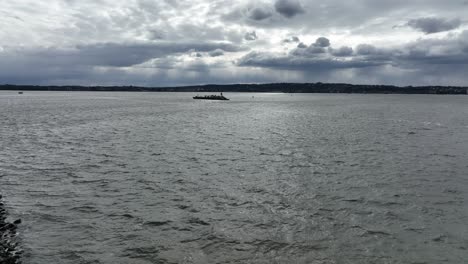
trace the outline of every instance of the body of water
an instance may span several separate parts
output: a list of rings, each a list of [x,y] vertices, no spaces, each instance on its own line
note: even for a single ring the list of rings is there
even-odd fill
[[[307,263],[315,264],[408,263],[416,264],[466,263],[468,254],[468,96],[398,95],[248,94],[228,94],[229,102],[194,100],[191,93],[142,93],[26,92],[22,95],[4,91],[0,95],[0,188],[12,217],[24,220],[19,229],[26,264],[77,263]]]

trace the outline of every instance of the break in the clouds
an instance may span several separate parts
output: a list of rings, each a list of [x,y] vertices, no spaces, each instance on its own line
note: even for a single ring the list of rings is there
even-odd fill
[[[264,0],[258,1],[234,0],[162,0],[53,0],[47,1],[19,0],[3,0],[0,6],[0,83],[33,84],[132,85],[165,86],[211,83],[308,82],[378,83],[404,85],[440,84],[445,85],[468,85],[468,23],[463,19],[468,10],[465,0],[442,1],[436,0],[381,1],[361,0],[352,1],[330,0]]]

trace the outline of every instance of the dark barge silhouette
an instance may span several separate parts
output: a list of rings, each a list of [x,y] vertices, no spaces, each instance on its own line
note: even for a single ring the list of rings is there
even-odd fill
[[[231,99],[226,98],[222,93],[219,95],[208,95],[202,96],[196,95],[198,96],[193,97],[193,99],[204,100],[219,100],[228,101]]]

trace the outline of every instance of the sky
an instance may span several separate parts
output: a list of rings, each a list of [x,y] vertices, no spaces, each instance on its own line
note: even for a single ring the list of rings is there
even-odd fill
[[[363,84],[424,85],[445,85],[468,86],[468,0],[257,0],[62,0],[1,0],[0,5],[0,84],[69,85],[115,85],[166,86],[209,84],[286,82],[323,82]]]

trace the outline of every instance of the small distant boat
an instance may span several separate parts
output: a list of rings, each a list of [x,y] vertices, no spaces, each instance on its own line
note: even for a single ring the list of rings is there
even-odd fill
[[[23,92],[18,92],[18,94],[23,94]]]
[[[210,95],[202,96],[196,95],[198,96],[193,97],[193,99],[204,100],[231,100],[227,98],[221,93],[220,95]]]

